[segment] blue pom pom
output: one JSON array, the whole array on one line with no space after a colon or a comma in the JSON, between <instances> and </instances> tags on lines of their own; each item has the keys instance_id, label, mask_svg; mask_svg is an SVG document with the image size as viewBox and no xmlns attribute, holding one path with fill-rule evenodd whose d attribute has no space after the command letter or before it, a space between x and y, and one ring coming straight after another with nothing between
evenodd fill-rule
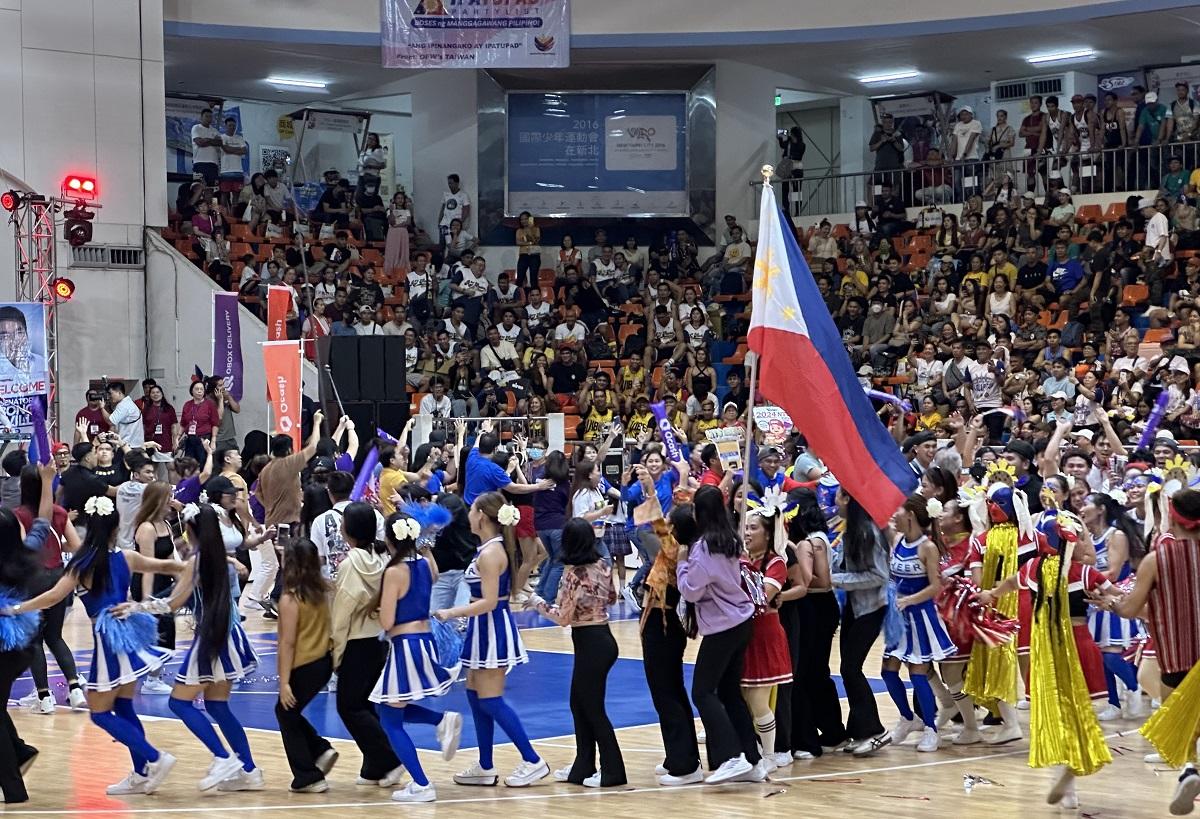
<instances>
[{"instance_id":1,"label":"blue pom pom","mask_svg":"<svg viewBox=\"0 0 1200 819\"><path fill-rule=\"evenodd\" d=\"M883 631L885 639L885 646L890 649L900 646L905 636L905 626L904 619L896 604L896 588L894 583L889 583L888 590L888 602L883 624Z\"/></svg>"},{"instance_id":2,"label":"blue pom pom","mask_svg":"<svg viewBox=\"0 0 1200 819\"><path fill-rule=\"evenodd\" d=\"M113 617L112 609L108 608L101 612L96 621L96 628L107 647L118 653L127 654L137 653L156 645L158 641L158 626L156 617L148 613L139 611L130 614L124 618Z\"/></svg>"},{"instance_id":3,"label":"blue pom pom","mask_svg":"<svg viewBox=\"0 0 1200 819\"><path fill-rule=\"evenodd\" d=\"M439 664L448 669L456 669L460 663L463 643L463 636L452 623L431 619L431 631L437 651Z\"/></svg>"},{"instance_id":4,"label":"blue pom pom","mask_svg":"<svg viewBox=\"0 0 1200 819\"><path fill-rule=\"evenodd\" d=\"M417 521L421 525L422 533L427 534L435 533L448 525L452 518L451 512L446 508L438 504L424 504L412 502L407 502L400 507L400 511Z\"/></svg>"},{"instance_id":5,"label":"blue pom pom","mask_svg":"<svg viewBox=\"0 0 1200 819\"><path fill-rule=\"evenodd\" d=\"M29 645L37 634L40 623L40 611L31 611L8 616L0 617L0 651L11 651L21 649ZM14 590L0 587L0 608L7 608L20 602L24 599Z\"/></svg>"}]
</instances>

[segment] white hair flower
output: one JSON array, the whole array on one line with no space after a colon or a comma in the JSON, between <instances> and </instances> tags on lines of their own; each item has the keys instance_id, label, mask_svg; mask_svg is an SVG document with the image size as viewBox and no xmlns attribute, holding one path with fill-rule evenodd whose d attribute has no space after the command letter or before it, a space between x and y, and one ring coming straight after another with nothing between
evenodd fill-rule
<instances>
[{"instance_id":1,"label":"white hair flower","mask_svg":"<svg viewBox=\"0 0 1200 819\"><path fill-rule=\"evenodd\" d=\"M400 518L393 522L392 529L393 536L398 540L402 540L411 539L416 540L421 533L421 526L419 522L411 518Z\"/></svg>"},{"instance_id":2,"label":"white hair flower","mask_svg":"<svg viewBox=\"0 0 1200 819\"><path fill-rule=\"evenodd\" d=\"M944 510L943 504L936 498L931 498L927 500L926 507L927 512L931 518L940 518Z\"/></svg>"},{"instance_id":3,"label":"white hair flower","mask_svg":"<svg viewBox=\"0 0 1200 819\"><path fill-rule=\"evenodd\" d=\"M200 508L197 504L189 503L181 510L180 516L185 524L189 523L198 516L200 512Z\"/></svg>"},{"instance_id":4,"label":"white hair flower","mask_svg":"<svg viewBox=\"0 0 1200 819\"><path fill-rule=\"evenodd\" d=\"M92 516L107 516L115 513L115 506L112 500L104 495L90 498L85 502L84 509L85 514Z\"/></svg>"},{"instance_id":5,"label":"white hair flower","mask_svg":"<svg viewBox=\"0 0 1200 819\"><path fill-rule=\"evenodd\" d=\"M198 504L202 505L209 504L210 502L208 494L205 490L201 490L198 499Z\"/></svg>"},{"instance_id":6,"label":"white hair flower","mask_svg":"<svg viewBox=\"0 0 1200 819\"><path fill-rule=\"evenodd\" d=\"M516 506L506 503L499 510L497 514L497 520L500 525L507 527L516 526L520 520L520 511Z\"/></svg>"},{"instance_id":7,"label":"white hair flower","mask_svg":"<svg viewBox=\"0 0 1200 819\"><path fill-rule=\"evenodd\" d=\"M1106 494L1115 501L1122 506L1126 505L1128 501L1128 497L1125 491L1120 488L1115 487L1109 489Z\"/></svg>"}]
</instances>

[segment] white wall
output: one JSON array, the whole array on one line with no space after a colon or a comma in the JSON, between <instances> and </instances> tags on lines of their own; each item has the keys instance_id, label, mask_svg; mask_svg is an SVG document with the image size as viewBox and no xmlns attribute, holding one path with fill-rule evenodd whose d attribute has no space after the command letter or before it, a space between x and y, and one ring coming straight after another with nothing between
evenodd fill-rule
<instances>
[{"instance_id":1,"label":"white wall","mask_svg":"<svg viewBox=\"0 0 1200 819\"><path fill-rule=\"evenodd\" d=\"M152 318L147 332L139 341L145 353L149 375L157 380L178 410L186 399L195 365L207 373L212 369L212 294L219 289L213 281L156 234L147 230L146 309ZM241 347L243 362L244 391L240 414L234 418L239 442L248 430L271 430L267 405L263 358L260 345L266 340L265 325L244 307L240 307ZM302 374L306 394L317 398L317 370L305 361ZM95 337L104 337L99 331Z\"/></svg>"}]
</instances>

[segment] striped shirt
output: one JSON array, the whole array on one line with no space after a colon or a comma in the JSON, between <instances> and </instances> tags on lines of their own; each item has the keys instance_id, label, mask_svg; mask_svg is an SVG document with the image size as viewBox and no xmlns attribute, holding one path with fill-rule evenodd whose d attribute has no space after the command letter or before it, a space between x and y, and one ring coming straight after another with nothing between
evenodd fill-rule
<instances>
[{"instance_id":1,"label":"striped shirt","mask_svg":"<svg viewBox=\"0 0 1200 819\"><path fill-rule=\"evenodd\" d=\"M1149 594L1149 626L1156 645L1160 667L1165 673L1180 673L1189 671L1200 659L1200 545L1194 541L1178 539L1170 533L1161 535L1156 544L1157 580Z\"/></svg>"}]
</instances>

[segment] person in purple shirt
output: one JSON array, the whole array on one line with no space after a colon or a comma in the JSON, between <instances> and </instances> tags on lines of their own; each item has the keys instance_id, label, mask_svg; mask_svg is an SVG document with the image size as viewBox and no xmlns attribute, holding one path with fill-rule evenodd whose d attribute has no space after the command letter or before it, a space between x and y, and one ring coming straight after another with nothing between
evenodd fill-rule
<instances>
[{"instance_id":1,"label":"person in purple shirt","mask_svg":"<svg viewBox=\"0 0 1200 819\"><path fill-rule=\"evenodd\" d=\"M729 782L762 782L768 773L759 753L753 720L740 691L744 654L751 636L754 606L742 584L740 561L742 546L719 488L701 485L694 497L695 520L702 536L689 549L682 543L677 570L677 585L702 638L695 665L691 695L705 728L710 775L704 781L710 784Z\"/></svg>"}]
</instances>

